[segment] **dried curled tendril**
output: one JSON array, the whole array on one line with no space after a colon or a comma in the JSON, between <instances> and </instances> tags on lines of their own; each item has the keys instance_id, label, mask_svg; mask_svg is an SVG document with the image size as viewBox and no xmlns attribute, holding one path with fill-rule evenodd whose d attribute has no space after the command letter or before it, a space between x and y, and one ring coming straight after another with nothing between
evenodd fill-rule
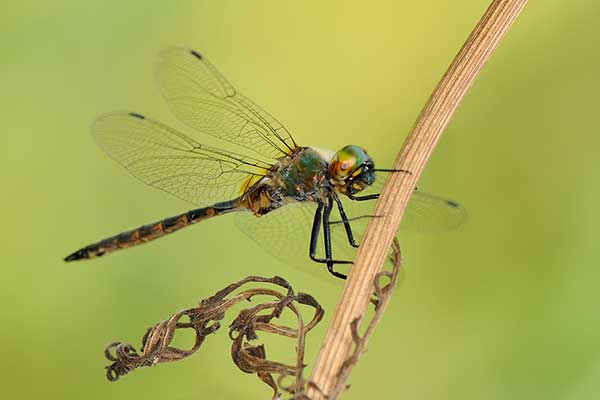
<instances>
[{"instance_id":1,"label":"dried curled tendril","mask_svg":"<svg viewBox=\"0 0 600 400\"><path fill-rule=\"evenodd\" d=\"M106 347L104 356L113 363L107 367L106 377L111 381L116 381L122 376L138 368L182 359L195 353L209 334L213 334L221 328L220 322L231 307L245 300L250 301L256 296L266 297L267 301L262 302L250 308L241 310L229 327L229 335L233 342L231 352L234 363L245 373L256 373L259 378L273 389L274 399L279 397L278 386L272 374L279 374L279 383L285 377L294 377L294 383L285 387L285 391L296 395L300 394L304 387L303 371L305 366L303 361L305 336L322 320L324 312L318 302L310 295L303 293L295 294L290 284L281 277L266 278L254 276L250 276L220 290L214 295L201 301L199 306L177 312L169 318L148 329L143 337L140 353L130 344L115 342ZM290 365L266 359L265 345L253 345L249 342L256 340L258 331L297 339L297 356L295 365ZM177 331L182 329L191 329L195 331L195 341L188 350L170 346ZM279 318L285 310L289 310L296 316L297 326L293 327L277 324L272 321ZM283 293L273 288L250 288L234 293L243 286L250 283L269 283L284 289ZM299 304L314 308L314 314L309 323L305 324L299 309Z\"/></svg>"}]
</instances>

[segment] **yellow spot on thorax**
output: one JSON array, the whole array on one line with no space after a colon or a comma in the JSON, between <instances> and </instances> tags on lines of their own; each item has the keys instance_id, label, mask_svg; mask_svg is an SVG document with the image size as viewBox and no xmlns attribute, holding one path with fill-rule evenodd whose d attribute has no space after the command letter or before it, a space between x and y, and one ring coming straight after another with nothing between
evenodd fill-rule
<instances>
[{"instance_id":1,"label":"yellow spot on thorax","mask_svg":"<svg viewBox=\"0 0 600 400\"><path fill-rule=\"evenodd\" d=\"M251 175L245 180L244 180L241 186L240 191L240 195L242 195L247 192L249 188L250 188L255 184L262 179L262 176L255 175Z\"/></svg>"}]
</instances>

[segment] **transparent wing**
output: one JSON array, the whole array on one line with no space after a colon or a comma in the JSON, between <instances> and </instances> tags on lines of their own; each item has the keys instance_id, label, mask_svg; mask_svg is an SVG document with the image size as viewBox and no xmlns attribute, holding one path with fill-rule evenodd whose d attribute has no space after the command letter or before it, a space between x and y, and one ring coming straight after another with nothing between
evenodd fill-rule
<instances>
[{"instance_id":1,"label":"transparent wing","mask_svg":"<svg viewBox=\"0 0 600 400\"><path fill-rule=\"evenodd\" d=\"M459 227L466 219L466 211L460 204L455 201L415 189L405 211L400 228L402 230L425 233L444 232L453 230ZM354 209L356 214L367 213L371 213L376 200L363 202L350 202L349 208ZM378 175L374 184L361 194L380 193L385 182L384 176Z\"/></svg>"},{"instance_id":2,"label":"transparent wing","mask_svg":"<svg viewBox=\"0 0 600 400\"><path fill-rule=\"evenodd\" d=\"M277 158L284 156L297 147L291 135L279 121L237 91L206 58L193 50L182 48L174 48L163 51L160 55L157 72L160 87L173 112L181 121L198 130L244 147L266 157Z\"/></svg>"},{"instance_id":3,"label":"transparent wing","mask_svg":"<svg viewBox=\"0 0 600 400\"><path fill-rule=\"evenodd\" d=\"M251 213L236 213L236 223L243 232L267 252L284 263L295 267L305 272L317 274L324 277L330 277L326 265L312 261L309 256L311 228L317 204L310 202L304 203L292 203L258 218ZM341 224L333 224L331 228L332 250L334 259L353 261L356 250L348 244L344 229ZM321 229L317 250L317 257L324 258L324 248L323 235ZM344 273L348 273L350 265L335 265L335 270ZM337 218L337 212L333 211L332 217Z\"/></svg>"},{"instance_id":4,"label":"transparent wing","mask_svg":"<svg viewBox=\"0 0 600 400\"><path fill-rule=\"evenodd\" d=\"M466 217L466 212L464 208L453 200L449 200L435 195L416 190L413 194L405 211L406 214L399 229L427 233L451 231L463 224Z\"/></svg>"},{"instance_id":5,"label":"transparent wing","mask_svg":"<svg viewBox=\"0 0 600 400\"><path fill-rule=\"evenodd\" d=\"M129 113L111 113L98 118L92 125L92 133L99 145L105 152L122 165L134 176L143 182L194 204L204 205L237 197L244 190L245 184L264 176L265 172L271 165L260 160L200 144L183 134L161 123L137 114Z\"/></svg>"}]
</instances>

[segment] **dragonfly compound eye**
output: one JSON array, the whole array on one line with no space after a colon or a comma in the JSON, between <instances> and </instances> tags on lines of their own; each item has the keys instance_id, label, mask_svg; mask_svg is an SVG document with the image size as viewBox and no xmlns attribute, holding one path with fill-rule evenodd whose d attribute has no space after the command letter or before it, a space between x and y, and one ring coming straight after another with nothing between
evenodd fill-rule
<instances>
[{"instance_id":1,"label":"dragonfly compound eye","mask_svg":"<svg viewBox=\"0 0 600 400\"><path fill-rule=\"evenodd\" d=\"M346 146L338 151L330 162L330 176L337 181L345 181L355 170L358 165L360 165L360 161L357 156L357 153L354 148L358 146Z\"/></svg>"},{"instance_id":2,"label":"dragonfly compound eye","mask_svg":"<svg viewBox=\"0 0 600 400\"><path fill-rule=\"evenodd\" d=\"M356 160L349 158L343 158L345 159L334 160L330 165L330 173L333 178L337 181L342 182L349 178L352 173L356 168Z\"/></svg>"},{"instance_id":3,"label":"dragonfly compound eye","mask_svg":"<svg viewBox=\"0 0 600 400\"><path fill-rule=\"evenodd\" d=\"M372 165L372 161L369 155L361 148L355 145L347 145L337 152L331 161L330 166L330 173L332 178L339 182L343 182L347 180L353 181L362 174L364 165Z\"/></svg>"}]
</instances>

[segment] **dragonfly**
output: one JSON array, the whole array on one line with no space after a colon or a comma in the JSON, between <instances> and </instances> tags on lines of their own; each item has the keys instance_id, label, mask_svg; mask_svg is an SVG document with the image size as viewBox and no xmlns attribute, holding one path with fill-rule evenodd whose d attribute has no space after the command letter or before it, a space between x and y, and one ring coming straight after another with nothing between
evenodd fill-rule
<instances>
[{"instance_id":1,"label":"dragonfly","mask_svg":"<svg viewBox=\"0 0 600 400\"><path fill-rule=\"evenodd\" d=\"M142 114L131 112L116 112L100 116L92 125L92 134L101 148L135 177L147 184L200 207L183 213L112 236L79 249L66 257L64 261L87 260L148 242L210 218L231 213L239 215L237 222L245 233L270 252L286 261L311 260L326 267L330 274L344 280L348 275L338 270L341 264L352 264L352 260L339 256L350 255L358 246L367 221L374 216L371 211L383 181L379 175L383 173L409 173L403 170L379 169L365 149L357 145L347 145L336 151L308 146L299 146L286 128L273 116L236 90L204 56L195 50L184 48L171 48L160 53L157 68L157 76L163 95L177 119L195 130L218 138L236 151L204 144L171 127ZM415 190L407 210L407 217L433 228L450 229L459 225L464 218L464 209L456 202ZM301 248L305 256L295 256Z\"/></svg>"}]
</instances>

